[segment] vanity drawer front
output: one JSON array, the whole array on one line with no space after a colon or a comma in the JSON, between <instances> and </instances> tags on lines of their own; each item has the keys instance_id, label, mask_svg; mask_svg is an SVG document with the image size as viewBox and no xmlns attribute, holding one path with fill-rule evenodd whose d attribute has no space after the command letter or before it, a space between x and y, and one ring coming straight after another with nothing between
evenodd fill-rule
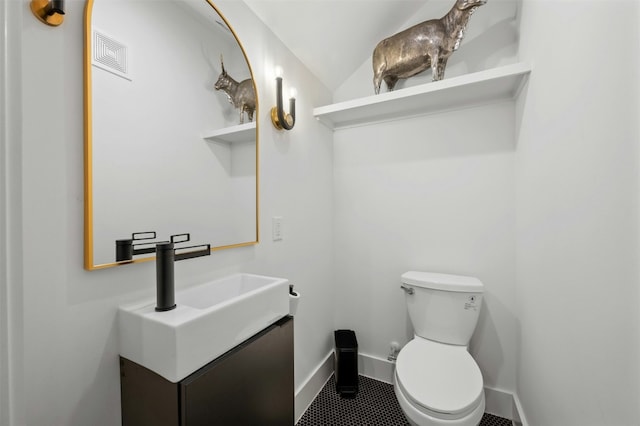
<instances>
[{"instance_id":1,"label":"vanity drawer front","mask_svg":"<svg viewBox=\"0 0 640 426\"><path fill-rule=\"evenodd\" d=\"M181 426L248 425L274 426L294 425L294 371L293 348L293 319L288 316L279 321L180 382L181 416Z\"/></svg>"}]
</instances>

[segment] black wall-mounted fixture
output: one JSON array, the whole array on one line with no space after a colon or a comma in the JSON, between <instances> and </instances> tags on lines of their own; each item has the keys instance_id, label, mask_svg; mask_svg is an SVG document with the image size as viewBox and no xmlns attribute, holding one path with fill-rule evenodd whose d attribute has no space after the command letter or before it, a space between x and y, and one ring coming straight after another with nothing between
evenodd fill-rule
<instances>
[{"instance_id":1,"label":"black wall-mounted fixture","mask_svg":"<svg viewBox=\"0 0 640 426\"><path fill-rule=\"evenodd\" d=\"M293 88L289 102L289 113L285 114L283 107L282 84L282 71L280 67L276 67L276 89L277 105L271 109L271 117L273 125L279 130L292 130L295 124L295 91Z\"/></svg>"},{"instance_id":2,"label":"black wall-mounted fixture","mask_svg":"<svg viewBox=\"0 0 640 426\"><path fill-rule=\"evenodd\" d=\"M31 0L30 7L34 15L42 22L51 26L59 26L63 22L65 13L64 10L64 0Z\"/></svg>"},{"instance_id":3,"label":"black wall-mounted fixture","mask_svg":"<svg viewBox=\"0 0 640 426\"><path fill-rule=\"evenodd\" d=\"M161 242L156 245L157 301L155 311L168 311L176 308L175 297L174 266L175 261L183 260L210 255L211 251L210 244L206 244L179 248L175 248L173 244L190 241L190 234L181 234L177 235L173 235L170 242ZM192 251L182 252L184 250L190 250ZM182 236L182 239L177 239Z\"/></svg>"}]
</instances>

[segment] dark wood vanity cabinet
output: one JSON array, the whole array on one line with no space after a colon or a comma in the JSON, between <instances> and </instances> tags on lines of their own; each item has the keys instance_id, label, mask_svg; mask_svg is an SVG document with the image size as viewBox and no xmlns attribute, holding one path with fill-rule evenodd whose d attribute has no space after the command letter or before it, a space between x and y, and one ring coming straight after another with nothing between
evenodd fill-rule
<instances>
[{"instance_id":1,"label":"dark wood vanity cabinet","mask_svg":"<svg viewBox=\"0 0 640 426\"><path fill-rule=\"evenodd\" d=\"M239 426L246 425L277 426L294 425L293 317L285 317L176 384L172 383L150 370L124 358L120 357L122 416L122 426Z\"/></svg>"}]
</instances>

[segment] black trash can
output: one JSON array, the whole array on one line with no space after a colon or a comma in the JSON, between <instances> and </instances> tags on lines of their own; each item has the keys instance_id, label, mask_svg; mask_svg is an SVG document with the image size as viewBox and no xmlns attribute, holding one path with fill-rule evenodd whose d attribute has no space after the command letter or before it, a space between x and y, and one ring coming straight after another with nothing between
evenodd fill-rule
<instances>
[{"instance_id":1,"label":"black trash can","mask_svg":"<svg viewBox=\"0 0 640 426\"><path fill-rule=\"evenodd\" d=\"M358 390L358 361L357 342L355 332L351 330L334 330L335 346L335 369L336 391L341 397L352 398L356 397Z\"/></svg>"}]
</instances>

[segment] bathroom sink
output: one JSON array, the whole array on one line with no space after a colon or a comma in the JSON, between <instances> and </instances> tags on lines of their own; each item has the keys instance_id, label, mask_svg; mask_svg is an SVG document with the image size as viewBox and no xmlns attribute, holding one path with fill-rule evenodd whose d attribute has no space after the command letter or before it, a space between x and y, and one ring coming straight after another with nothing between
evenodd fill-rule
<instances>
[{"instance_id":1,"label":"bathroom sink","mask_svg":"<svg viewBox=\"0 0 640 426\"><path fill-rule=\"evenodd\" d=\"M155 299L119 307L118 321L121 356L139 364L157 373L173 383L177 382L275 322L289 313L288 279L241 273L175 292L177 308L164 312L155 312Z\"/></svg>"}]
</instances>

